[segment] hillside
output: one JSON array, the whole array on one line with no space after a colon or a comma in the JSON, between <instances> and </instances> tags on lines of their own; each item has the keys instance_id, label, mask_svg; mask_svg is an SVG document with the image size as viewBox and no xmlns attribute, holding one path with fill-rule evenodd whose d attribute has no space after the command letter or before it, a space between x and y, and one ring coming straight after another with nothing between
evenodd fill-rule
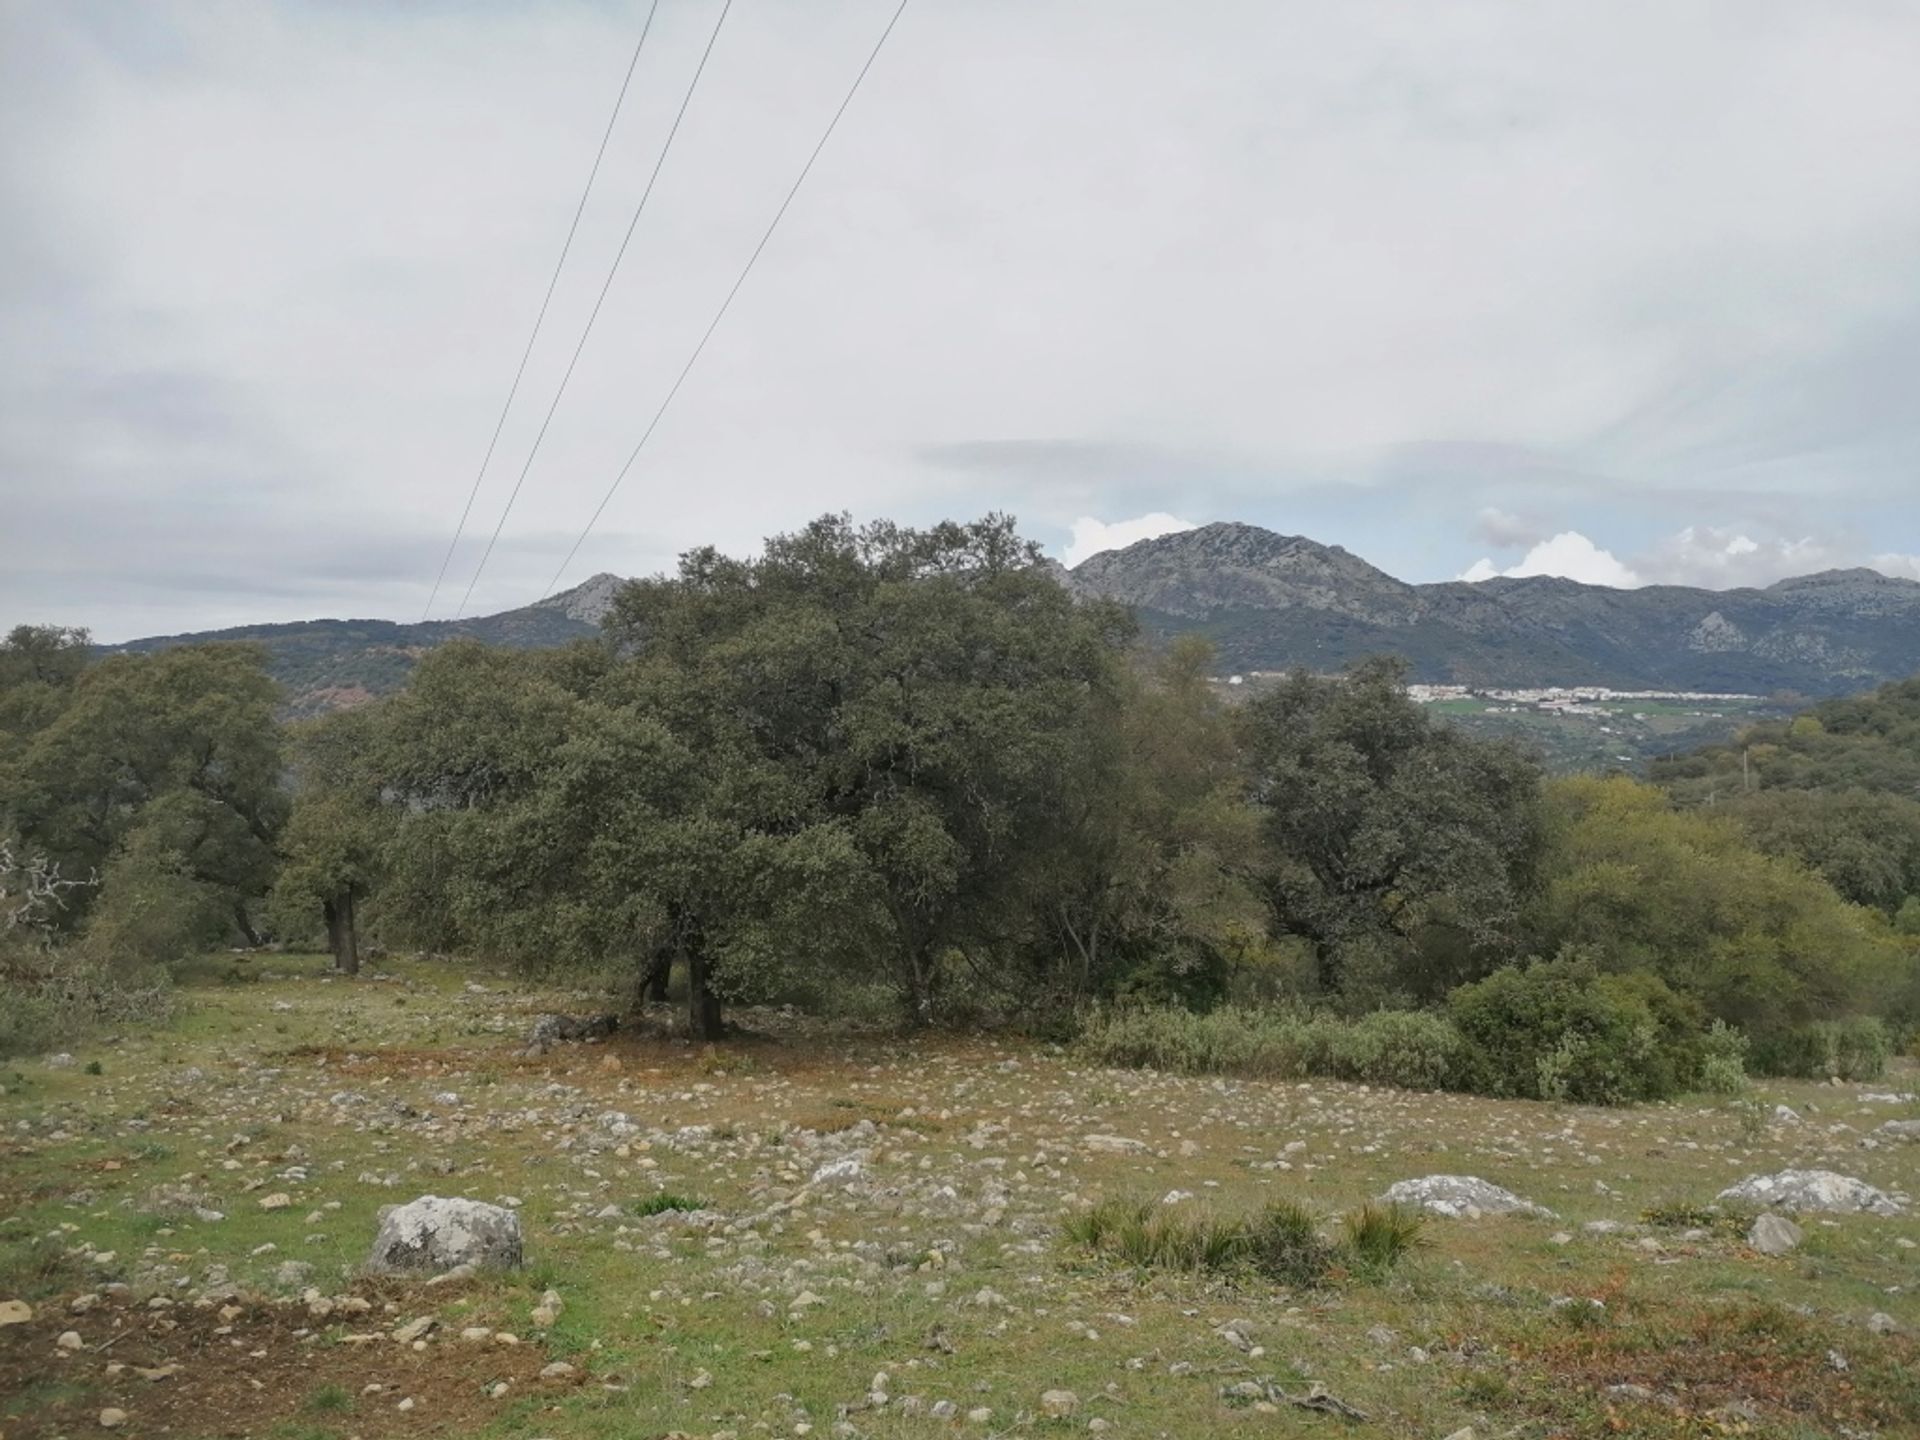
<instances>
[{"instance_id":1,"label":"hillside","mask_svg":"<svg viewBox=\"0 0 1920 1440\"><path fill-rule=\"evenodd\" d=\"M488 616L412 623L375 619L322 619L153 637L102 647L101 653L146 653L184 645L242 641L262 644L268 652L270 673L287 689L291 714L306 715L351 705L401 688L420 654L458 636L514 648L541 648L595 635L622 578L601 573L580 585L529 606Z\"/></svg>"},{"instance_id":2,"label":"hillside","mask_svg":"<svg viewBox=\"0 0 1920 1440\"><path fill-rule=\"evenodd\" d=\"M1548 577L1414 585L1397 580L1344 550L1242 524L1218 523L1091 557L1066 575L1076 589L1133 604L1150 633L1199 632L1213 641L1227 670L1336 669L1367 653L1396 653L1410 660L1416 681L1480 685L1603 685L1625 688L1829 695L1861 689L1920 671L1920 584L1864 570L1835 571L1783 581L1765 589L1711 590L1666 586L1619 590Z\"/></svg>"}]
</instances>

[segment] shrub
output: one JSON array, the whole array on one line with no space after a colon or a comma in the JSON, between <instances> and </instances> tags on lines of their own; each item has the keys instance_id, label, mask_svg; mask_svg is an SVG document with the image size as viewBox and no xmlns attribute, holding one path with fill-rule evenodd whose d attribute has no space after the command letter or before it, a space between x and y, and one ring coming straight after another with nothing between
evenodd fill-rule
<instances>
[{"instance_id":1,"label":"shrub","mask_svg":"<svg viewBox=\"0 0 1920 1440\"><path fill-rule=\"evenodd\" d=\"M1463 1039L1460 1072L1466 1088L1491 1095L1615 1105L1666 1098L1700 1086L1708 1053L1706 1018L1700 1007L1648 972L1602 976L1586 961L1570 957L1502 969L1485 979L1456 989L1448 997L1448 1013ZM1719 1072L1724 1080L1727 1042L1722 1040Z\"/></svg>"},{"instance_id":2,"label":"shrub","mask_svg":"<svg viewBox=\"0 0 1920 1440\"><path fill-rule=\"evenodd\" d=\"M1744 1033L1716 1019L1703 1039L1699 1089L1704 1092L1721 1095L1737 1095L1744 1092L1748 1085L1746 1066L1751 1041Z\"/></svg>"},{"instance_id":3,"label":"shrub","mask_svg":"<svg viewBox=\"0 0 1920 1440\"><path fill-rule=\"evenodd\" d=\"M1839 1020L1819 1021L1766 1035L1755 1047L1754 1064L1762 1074L1813 1079L1872 1080L1882 1078L1894 1049L1893 1038L1886 1025L1874 1016L1857 1016Z\"/></svg>"},{"instance_id":4,"label":"shrub","mask_svg":"<svg viewBox=\"0 0 1920 1440\"><path fill-rule=\"evenodd\" d=\"M86 960L69 949L44 952L30 964L16 963L6 968L7 1003L0 1007L0 1058L42 1053L79 1040L104 1025L165 1021L173 1011L172 982L164 973L153 971L129 974Z\"/></svg>"},{"instance_id":5,"label":"shrub","mask_svg":"<svg viewBox=\"0 0 1920 1440\"><path fill-rule=\"evenodd\" d=\"M1343 1217L1345 1248L1351 1266L1358 1273L1372 1276L1383 1275L1413 1250L1426 1243L1424 1214L1394 1204L1382 1205L1370 1202Z\"/></svg>"}]
</instances>

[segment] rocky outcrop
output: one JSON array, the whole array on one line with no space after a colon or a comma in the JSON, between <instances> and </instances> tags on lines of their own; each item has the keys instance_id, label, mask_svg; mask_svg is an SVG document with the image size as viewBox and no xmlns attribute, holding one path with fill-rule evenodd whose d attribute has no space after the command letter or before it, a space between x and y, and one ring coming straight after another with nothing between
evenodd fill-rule
<instances>
[{"instance_id":1,"label":"rocky outcrop","mask_svg":"<svg viewBox=\"0 0 1920 1440\"><path fill-rule=\"evenodd\" d=\"M523 1263L523 1236L519 1215L510 1209L469 1199L427 1195L401 1206L383 1209L368 1265L376 1272L397 1271L442 1272L461 1265L476 1268L517 1268Z\"/></svg>"},{"instance_id":2,"label":"rocky outcrop","mask_svg":"<svg viewBox=\"0 0 1920 1440\"><path fill-rule=\"evenodd\" d=\"M1551 1218L1553 1212L1510 1191L1475 1176L1433 1175L1396 1182L1380 1197L1384 1202L1416 1208L1447 1218L1478 1218L1484 1215L1518 1214Z\"/></svg>"},{"instance_id":3,"label":"rocky outcrop","mask_svg":"<svg viewBox=\"0 0 1920 1440\"><path fill-rule=\"evenodd\" d=\"M1858 1213L1892 1216L1903 1212L1900 1203L1882 1191L1858 1179L1829 1171L1788 1169L1769 1175L1753 1175L1720 1192L1717 1199L1793 1212Z\"/></svg>"}]
</instances>

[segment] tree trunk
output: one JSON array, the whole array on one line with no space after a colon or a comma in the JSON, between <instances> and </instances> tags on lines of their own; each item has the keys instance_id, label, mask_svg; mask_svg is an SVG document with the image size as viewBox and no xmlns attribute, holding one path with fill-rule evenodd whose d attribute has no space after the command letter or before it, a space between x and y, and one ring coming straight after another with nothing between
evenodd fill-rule
<instances>
[{"instance_id":1,"label":"tree trunk","mask_svg":"<svg viewBox=\"0 0 1920 1440\"><path fill-rule=\"evenodd\" d=\"M323 902L330 947L333 953L335 972L350 976L358 975L359 969L359 951L353 891L347 889L334 898Z\"/></svg>"},{"instance_id":2,"label":"tree trunk","mask_svg":"<svg viewBox=\"0 0 1920 1440\"><path fill-rule=\"evenodd\" d=\"M669 988L673 963L671 951L664 951L654 959L642 980L642 1000L653 1003L665 1003L669 998Z\"/></svg>"},{"instance_id":3,"label":"tree trunk","mask_svg":"<svg viewBox=\"0 0 1920 1440\"><path fill-rule=\"evenodd\" d=\"M709 986L706 961L697 945L686 950L688 981L688 1019L690 1033L696 1038L713 1042L723 1038L722 1004Z\"/></svg>"},{"instance_id":4,"label":"tree trunk","mask_svg":"<svg viewBox=\"0 0 1920 1440\"><path fill-rule=\"evenodd\" d=\"M233 916L239 931L249 946L258 948L263 942L262 937L251 923L244 902L236 901L233 910Z\"/></svg>"}]
</instances>

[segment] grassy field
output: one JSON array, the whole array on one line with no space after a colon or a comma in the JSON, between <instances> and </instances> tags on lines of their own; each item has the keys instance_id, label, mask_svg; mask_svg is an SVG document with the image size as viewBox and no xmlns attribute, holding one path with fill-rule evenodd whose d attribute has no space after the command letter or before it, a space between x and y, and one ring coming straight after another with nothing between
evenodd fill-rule
<instances>
[{"instance_id":1,"label":"grassy field","mask_svg":"<svg viewBox=\"0 0 1920 1440\"><path fill-rule=\"evenodd\" d=\"M540 1010L590 1008L595 997L537 992L462 966L410 962L358 983L331 980L317 957L211 963L171 1027L109 1037L61 1067L18 1061L0 1071L0 1299L28 1301L34 1318L0 1328L0 1433L7 1438L94 1433L108 1407L125 1413L121 1434L326 1440L403 1435L618 1437L1033 1435L1200 1436L1823 1436L1920 1434L1920 1215L1805 1217L1805 1246L1784 1259L1752 1254L1739 1226L1696 1211L1736 1179L1789 1166L1833 1168L1900 1195L1920 1191L1920 1143L1868 1143L1877 1124L1918 1114L1910 1072L1877 1086L1764 1085L1751 1098L1612 1112L1318 1084L1269 1084L1090 1069L1059 1049L991 1039L904 1041L749 1017L769 1033L716 1048L633 1034L524 1059L517 1041ZM1387 1277L1293 1291L1215 1276L1133 1270L1071 1247L1061 1223L1097 1198L1137 1197L1225 1215L1291 1197L1332 1217L1406 1177L1476 1174L1551 1208L1556 1217L1431 1221L1421 1248ZM446 1286L361 1277L380 1207L431 1192L515 1205L526 1224L527 1270ZM858 1159L852 1180L812 1182L823 1165Z\"/></svg>"}]
</instances>

